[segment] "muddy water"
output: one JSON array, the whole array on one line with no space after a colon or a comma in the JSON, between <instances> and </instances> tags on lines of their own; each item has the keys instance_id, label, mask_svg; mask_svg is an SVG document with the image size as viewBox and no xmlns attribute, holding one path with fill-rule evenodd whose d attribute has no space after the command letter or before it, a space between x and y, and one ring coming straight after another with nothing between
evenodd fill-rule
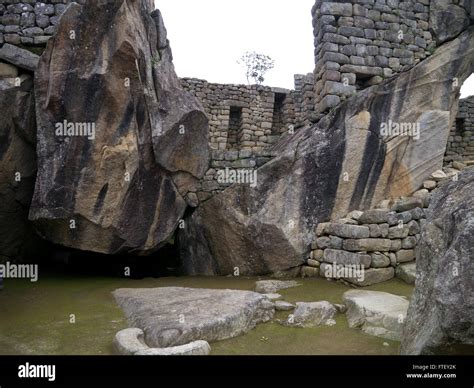
<instances>
[{"instance_id":1,"label":"muddy water","mask_svg":"<svg viewBox=\"0 0 474 388\"><path fill-rule=\"evenodd\" d=\"M124 287L130 288L176 286L206 288L221 288L252 290L257 279L237 278L170 278L135 280L79 276L69 277L43 277L36 284L27 281L5 280L5 290L0 291L0 355L102 355L113 354L111 343L116 332L128 326L122 312L116 305L111 295L112 290ZM336 326L308 329L286 328L275 322L263 324L244 336L211 344L213 355L313 355L355 354L388 355L397 353L399 343L366 335L357 330L349 329L344 315L338 315ZM345 285L320 279L298 279L302 286L280 292L288 302L327 300L334 303L341 303L343 293L349 289ZM384 291L410 297L414 288L396 279L389 282L366 288L370 290ZM277 313L276 318L285 319L289 313Z\"/></svg>"}]
</instances>

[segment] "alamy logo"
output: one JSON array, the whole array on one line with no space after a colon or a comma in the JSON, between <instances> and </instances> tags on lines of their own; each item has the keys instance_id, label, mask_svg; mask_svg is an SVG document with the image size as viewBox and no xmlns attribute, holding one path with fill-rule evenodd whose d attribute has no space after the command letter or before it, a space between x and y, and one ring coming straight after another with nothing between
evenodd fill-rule
<instances>
[{"instance_id":1,"label":"alamy logo","mask_svg":"<svg viewBox=\"0 0 474 388\"><path fill-rule=\"evenodd\" d=\"M334 262L330 265L326 266L325 271L325 277L332 279L339 279L343 278L350 279L356 279L360 283L365 280L365 265L347 265L345 266Z\"/></svg>"},{"instance_id":2,"label":"alamy logo","mask_svg":"<svg viewBox=\"0 0 474 388\"><path fill-rule=\"evenodd\" d=\"M18 264L13 264L8 262L5 264L0 264L0 277L10 279L30 279L31 282L38 282L38 265Z\"/></svg>"},{"instance_id":3,"label":"alamy logo","mask_svg":"<svg viewBox=\"0 0 474 388\"><path fill-rule=\"evenodd\" d=\"M55 125L55 132L56 136L61 137L86 137L90 140L95 140L96 127L95 123L91 122L69 122L65 120L62 122L57 122Z\"/></svg>"},{"instance_id":4,"label":"alamy logo","mask_svg":"<svg viewBox=\"0 0 474 388\"><path fill-rule=\"evenodd\" d=\"M390 120L387 122L381 124L380 133L383 137L400 136L411 137L416 140L419 140L420 138L421 127L419 122L415 123L404 122L400 123Z\"/></svg>"},{"instance_id":5,"label":"alamy logo","mask_svg":"<svg viewBox=\"0 0 474 388\"><path fill-rule=\"evenodd\" d=\"M223 184L246 184L253 188L257 187L257 170L247 169L233 169L227 168L224 170L219 170L217 173L217 177L218 183Z\"/></svg>"},{"instance_id":6,"label":"alamy logo","mask_svg":"<svg viewBox=\"0 0 474 388\"><path fill-rule=\"evenodd\" d=\"M18 378L44 378L49 380L47 381L55 381L56 374L55 365L30 365L28 362L24 365L20 365L18 369Z\"/></svg>"}]
</instances>

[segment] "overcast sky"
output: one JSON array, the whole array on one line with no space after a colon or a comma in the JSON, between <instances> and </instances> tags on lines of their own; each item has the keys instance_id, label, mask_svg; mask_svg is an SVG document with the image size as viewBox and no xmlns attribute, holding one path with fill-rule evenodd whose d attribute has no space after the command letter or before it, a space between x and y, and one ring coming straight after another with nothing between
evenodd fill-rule
<instances>
[{"instance_id":1,"label":"overcast sky","mask_svg":"<svg viewBox=\"0 0 474 388\"><path fill-rule=\"evenodd\" d=\"M289 88L294 88L293 74L313 72L314 67L314 49L311 12L315 0L155 0L156 5L162 12L173 52L175 67L180 77L195 77L218 83L246 83L245 69L236 62L246 51L255 51L268 55L274 59L276 67L267 74L265 85ZM474 94L474 77L463 85L462 97Z\"/></svg>"}]
</instances>

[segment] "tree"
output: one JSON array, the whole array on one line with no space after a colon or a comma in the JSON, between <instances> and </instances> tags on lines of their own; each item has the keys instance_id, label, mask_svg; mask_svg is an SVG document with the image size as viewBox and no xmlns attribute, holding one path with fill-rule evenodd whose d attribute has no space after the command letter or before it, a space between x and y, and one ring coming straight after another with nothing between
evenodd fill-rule
<instances>
[{"instance_id":1,"label":"tree","mask_svg":"<svg viewBox=\"0 0 474 388\"><path fill-rule=\"evenodd\" d=\"M266 55L253 52L246 52L238 61L238 63L246 67L246 75L247 81L250 85L250 79L254 80L256 84L261 85L265 80L264 75L270 70L274 68L274 60L270 57Z\"/></svg>"}]
</instances>

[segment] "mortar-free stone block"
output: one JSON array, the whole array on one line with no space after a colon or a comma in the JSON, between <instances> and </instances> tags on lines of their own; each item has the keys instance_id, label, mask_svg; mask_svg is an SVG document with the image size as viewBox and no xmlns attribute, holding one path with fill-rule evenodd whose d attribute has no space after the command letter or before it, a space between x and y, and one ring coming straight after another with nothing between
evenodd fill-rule
<instances>
[{"instance_id":1,"label":"mortar-free stone block","mask_svg":"<svg viewBox=\"0 0 474 388\"><path fill-rule=\"evenodd\" d=\"M367 226L363 226L346 224L332 223L328 223L325 227L325 232L328 234L333 235L344 238L358 239L361 238L370 238L370 231Z\"/></svg>"},{"instance_id":2,"label":"mortar-free stone block","mask_svg":"<svg viewBox=\"0 0 474 388\"><path fill-rule=\"evenodd\" d=\"M12 65L6 63L0 62L0 78L14 78L18 76L18 68Z\"/></svg>"},{"instance_id":3,"label":"mortar-free stone block","mask_svg":"<svg viewBox=\"0 0 474 388\"><path fill-rule=\"evenodd\" d=\"M357 239L359 240L351 239L345 240L343 243L343 249L345 250L358 252L362 251L373 252L379 251L382 252L386 252L390 251L391 245L391 240L387 239L381 239L369 238L367 239Z\"/></svg>"},{"instance_id":4,"label":"mortar-free stone block","mask_svg":"<svg viewBox=\"0 0 474 388\"><path fill-rule=\"evenodd\" d=\"M411 249L409 250L401 250L396 253L397 257L397 262L399 263L403 263L412 261L416 259L416 255L415 250Z\"/></svg>"}]
</instances>

